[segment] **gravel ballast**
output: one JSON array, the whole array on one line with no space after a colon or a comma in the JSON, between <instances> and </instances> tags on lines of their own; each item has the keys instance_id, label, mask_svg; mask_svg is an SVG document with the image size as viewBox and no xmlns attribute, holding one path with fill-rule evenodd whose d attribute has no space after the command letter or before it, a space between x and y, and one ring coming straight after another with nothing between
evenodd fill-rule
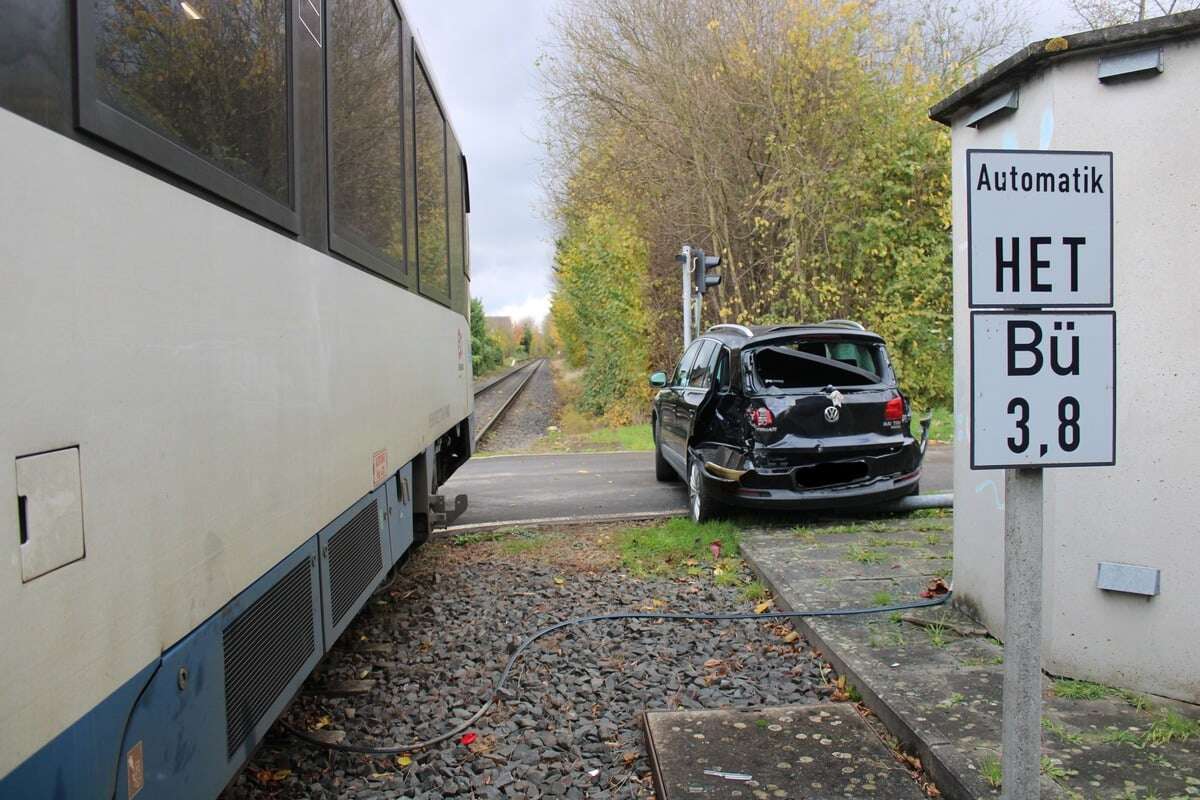
<instances>
[{"instance_id":1,"label":"gravel ballast","mask_svg":"<svg viewBox=\"0 0 1200 800\"><path fill-rule=\"evenodd\" d=\"M522 452L530 450L536 441L546 435L548 427L557 424L560 405L554 382L553 371L548 362L543 362L535 374L503 416L485 435L480 443L480 454L491 452ZM510 389L498 386L498 391L507 395Z\"/></svg>"},{"instance_id":2,"label":"gravel ballast","mask_svg":"<svg viewBox=\"0 0 1200 800\"><path fill-rule=\"evenodd\" d=\"M487 379L475 382L474 389L474 410L476 433L489 425L499 424L495 417L510 399L514 392L529 375L530 371L539 369L539 362L522 365Z\"/></svg>"},{"instance_id":3,"label":"gravel ballast","mask_svg":"<svg viewBox=\"0 0 1200 800\"><path fill-rule=\"evenodd\" d=\"M652 797L639 716L644 709L743 707L825 701L832 693L821 663L787 625L755 622L684 622L638 621L593 623L556 632L536 643L519 663L497 706L470 729L474 741L455 740L400 758L331 753L290 738L277 725L255 757L222 796L228 800L248 798ZM533 631L567 618L620 611L749 611L755 605L732 587L714 585L711 569L688 579L639 579L622 571L609 546L611 527L565 533L517 534L495 541L434 539L402 567L390 588L376 595L322 663L284 718L301 729L345 732L347 743L390 746L438 735L474 713L488 694L511 651ZM349 696L324 695L323 687L345 680L375 680L368 693Z\"/></svg>"}]
</instances>

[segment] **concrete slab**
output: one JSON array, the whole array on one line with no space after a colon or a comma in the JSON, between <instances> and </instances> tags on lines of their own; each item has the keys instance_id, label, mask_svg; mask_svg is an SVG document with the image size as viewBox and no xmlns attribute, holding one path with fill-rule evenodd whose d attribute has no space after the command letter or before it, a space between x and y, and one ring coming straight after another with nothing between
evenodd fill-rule
<instances>
[{"instance_id":1,"label":"concrete slab","mask_svg":"<svg viewBox=\"0 0 1200 800\"><path fill-rule=\"evenodd\" d=\"M948 800L1000 797L999 768L1004 648L961 609L943 607L877 616L799 619L794 625L847 680L908 752L915 754ZM1200 797L1200 708L1156 697L1142 697L1087 684L1084 692L1046 676L1043 682L1042 799L1103 800ZM892 522L913 530L883 530L884 524L744 532L741 553L776 596L776 605L787 611L870 606L913 601L931 576L948 576L951 540L948 517Z\"/></svg>"},{"instance_id":2,"label":"concrete slab","mask_svg":"<svg viewBox=\"0 0 1200 800\"><path fill-rule=\"evenodd\" d=\"M848 703L833 704L674 712L652 711L643 715L658 800L701 796L725 798L786 798L814 800L886 798L890 800L920 800L925 794Z\"/></svg>"}]
</instances>

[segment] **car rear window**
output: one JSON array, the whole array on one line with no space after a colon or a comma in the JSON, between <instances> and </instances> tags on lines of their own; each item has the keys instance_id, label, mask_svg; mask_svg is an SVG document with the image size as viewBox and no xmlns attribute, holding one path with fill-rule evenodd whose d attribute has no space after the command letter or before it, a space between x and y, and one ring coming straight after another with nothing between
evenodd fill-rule
<instances>
[{"instance_id":1,"label":"car rear window","mask_svg":"<svg viewBox=\"0 0 1200 800\"><path fill-rule=\"evenodd\" d=\"M749 351L754 376L760 386L782 390L832 386L839 387L867 386L879 383L883 380L884 362L881 345L858 340L814 339L797 339L772 343Z\"/></svg>"}]
</instances>

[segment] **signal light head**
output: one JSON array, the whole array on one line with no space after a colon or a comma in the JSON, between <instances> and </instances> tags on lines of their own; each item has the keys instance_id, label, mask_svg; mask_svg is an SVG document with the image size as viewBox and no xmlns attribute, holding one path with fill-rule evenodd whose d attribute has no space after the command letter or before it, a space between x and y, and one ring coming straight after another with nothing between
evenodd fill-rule
<instances>
[{"instance_id":1,"label":"signal light head","mask_svg":"<svg viewBox=\"0 0 1200 800\"><path fill-rule=\"evenodd\" d=\"M721 276L710 273L721 265L722 260L720 256L709 256L702 250L695 250L694 255L695 259L693 268L694 280L693 291L699 294L706 294L711 287L721 284Z\"/></svg>"}]
</instances>

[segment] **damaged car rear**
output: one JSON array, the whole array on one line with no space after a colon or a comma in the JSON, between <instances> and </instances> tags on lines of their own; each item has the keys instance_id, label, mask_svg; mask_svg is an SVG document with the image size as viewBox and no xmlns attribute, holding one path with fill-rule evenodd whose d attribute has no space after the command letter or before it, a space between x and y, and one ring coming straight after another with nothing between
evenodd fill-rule
<instances>
[{"instance_id":1,"label":"damaged car rear","mask_svg":"<svg viewBox=\"0 0 1200 800\"><path fill-rule=\"evenodd\" d=\"M727 506L780 510L830 509L880 504L917 492L928 433L928 420L923 421L920 441L912 436L910 404L900 391L882 338L854 322L835 320L819 324L763 327L716 325L690 345L672 374L654 373L650 382L660 389L651 408L657 479L687 481L692 519L702 521Z\"/></svg>"}]
</instances>

